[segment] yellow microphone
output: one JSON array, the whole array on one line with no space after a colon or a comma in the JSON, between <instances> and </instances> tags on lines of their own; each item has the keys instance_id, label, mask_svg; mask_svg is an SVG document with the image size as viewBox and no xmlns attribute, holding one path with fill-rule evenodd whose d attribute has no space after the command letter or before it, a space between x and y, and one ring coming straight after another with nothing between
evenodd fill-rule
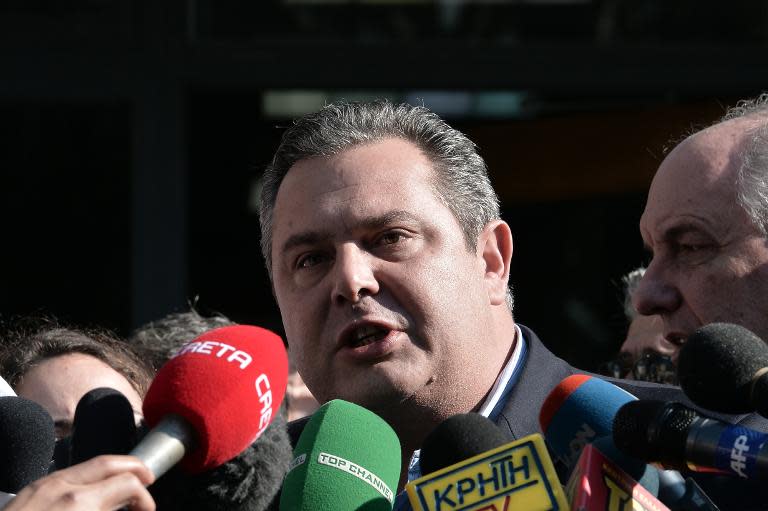
<instances>
[{"instance_id":1,"label":"yellow microphone","mask_svg":"<svg viewBox=\"0 0 768 511\"><path fill-rule=\"evenodd\" d=\"M409 500L414 511L511 511L515 510L538 511L569 511L568 503L541 434L532 434L441 469L408 483L406 489Z\"/></svg>"}]
</instances>

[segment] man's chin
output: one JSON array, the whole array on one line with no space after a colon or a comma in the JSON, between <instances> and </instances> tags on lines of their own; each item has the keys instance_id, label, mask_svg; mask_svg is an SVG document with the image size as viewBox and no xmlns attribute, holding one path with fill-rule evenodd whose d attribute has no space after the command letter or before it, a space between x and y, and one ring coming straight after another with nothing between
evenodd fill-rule
<instances>
[{"instance_id":1,"label":"man's chin","mask_svg":"<svg viewBox=\"0 0 768 511\"><path fill-rule=\"evenodd\" d=\"M379 383L381 384L362 385L352 388L345 389L337 393L336 398L351 402L357 404L377 413L380 410L390 410L399 405L407 399L407 394L403 390L396 387Z\"/></svg>"}]
</instances>

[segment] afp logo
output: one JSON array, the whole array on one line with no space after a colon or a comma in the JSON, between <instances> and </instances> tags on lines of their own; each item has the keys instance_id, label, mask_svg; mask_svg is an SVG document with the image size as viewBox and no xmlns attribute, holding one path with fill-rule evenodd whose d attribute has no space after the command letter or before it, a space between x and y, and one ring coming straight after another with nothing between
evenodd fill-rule
<instances>
[{"instance_id":1,"label":"afp logo","mask_svg":"<svg viewBox=\"0 0 768 511\"><path fill-rule=\"evenodd\" d=\"M730 457L730 466L733 472L744 478L748 477L746 473L747 466L746 463L748 458L745 454L749 452L750 448L748 443L748 439L746 435L739 435L734 442Z\"/></svg>"},{"instance_id":2,"label":"afp logo","mask_svg":"<svg viewBox=\"0 0 768 511\"><path fill-rule=\"evenodd\" d=\"M714 455L714 462L713 466L723 472L747 479L753 478L762 471L763 458L768 440L768 434L740 426L730 426L720 429L718 443Z\"/></svg>"}]
</instances>

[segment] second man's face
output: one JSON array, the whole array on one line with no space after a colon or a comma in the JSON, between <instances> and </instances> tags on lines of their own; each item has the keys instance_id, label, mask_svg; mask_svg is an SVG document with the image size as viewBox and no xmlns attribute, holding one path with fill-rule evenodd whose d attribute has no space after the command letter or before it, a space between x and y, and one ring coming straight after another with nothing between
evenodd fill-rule
<instances>
[{"instance_id":1,"label":"second man's face","mask_svg":"<svg viewBox=\"0 0 768 511\"><path fill-rule=\"evenodd\" d=\"M393 138L354 147L331 157L318 157L301 160L291 168L280 187L275 207L272 247L274 287L292 355L309 388L321 402L333 398L347 399L375 410L406 401L425 402L436 399L448 399L458 377L471 374L473 361L482 349L488 303L482 258L468 249L456 218L434 193L432 164L414 144Z\"/></svg>"},{"instance_id":2,"label":"second man's face","mask_svg":"<svg viewBox=\"0 0 768 511\"><path fill-rule=\"evenodd\" d=\"M665 160L654 178L640 225L642 236L653 257L633 297L635 307L643 314L659 314L663 321L665 338L675 344L682 342L699 327L714 322L726 322L740 324L764 338L768 333L765 310L768 305L768 242L737 200L737 171L741 164L745 127L741 121L729 121L694 135L679 145Z\"/></svg>"}]
</instances>

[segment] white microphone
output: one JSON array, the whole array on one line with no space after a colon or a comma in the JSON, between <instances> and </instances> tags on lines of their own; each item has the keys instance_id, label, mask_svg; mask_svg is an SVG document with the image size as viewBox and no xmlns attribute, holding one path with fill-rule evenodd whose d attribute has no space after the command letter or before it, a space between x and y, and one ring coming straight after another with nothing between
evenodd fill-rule
<instances>
[{"instance_id":1,"label":"white microphone","mask_svg":"<svg viewBox=\"0 0 768 511\"><path fill-rule=\"evenodd\" d=\"M0 376L0 397L4 397L11 396L15 398L16 394L8 383Z\"/></svg>"}]
</instances>

